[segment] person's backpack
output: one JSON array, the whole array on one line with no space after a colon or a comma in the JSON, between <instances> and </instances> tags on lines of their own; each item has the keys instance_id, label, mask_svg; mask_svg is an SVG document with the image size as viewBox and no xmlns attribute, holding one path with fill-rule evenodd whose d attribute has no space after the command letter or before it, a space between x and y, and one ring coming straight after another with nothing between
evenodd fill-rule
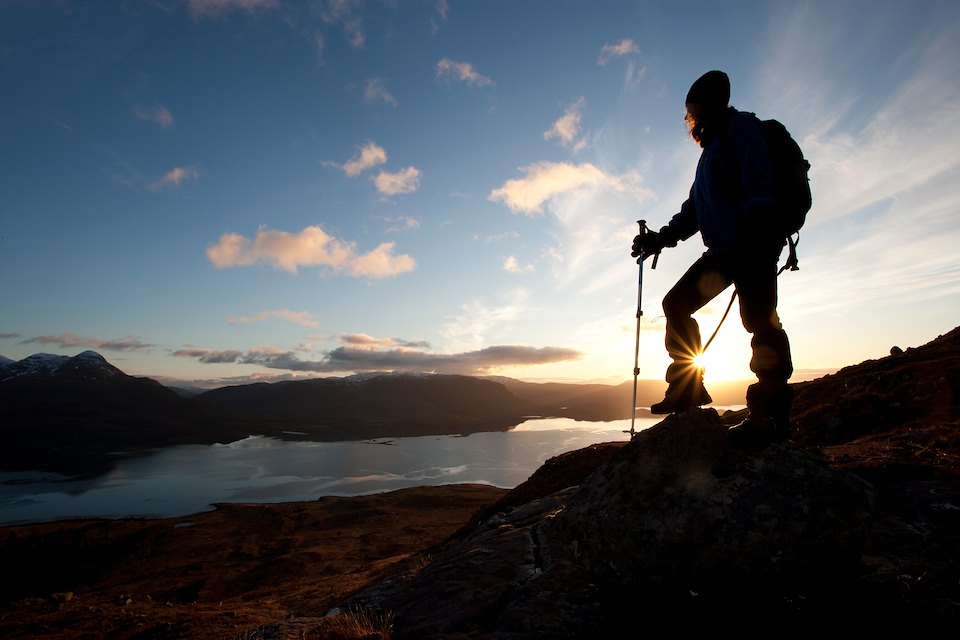
<instances>
[{"instance_id":1,"label":"person's backpack","mask_svg":"<svg viewBox=\"0 0 960 640\"><path fill-rule=\"evenodd\" d=\"M812 198L809 179L810 165L798 144L783 124L774 119L756 119L767 144L774 184L773 189L778 211L781 216L781 229L786 242L789 246L789 255L780 273L788 268L794 271L799 269L796 248L799 242L799 232L812 205Z\"/></svg>"},{"instance_id":2,"label":"person's backpack","mask_svg":"<svg viewBox=\"0 0 960 640\"><path fill-rule=\"evenodd\" d=\"M783 124L774 119L759 120L762 133L767 143L774 183L774 195L778 202L778 208L782 216L782 228L789 247L789 255L787 261L781 269L799 270L796 249L799 239L799 232L812 205L812 197L809 179L810 164L797 143Z\"/></svg>"}]
</instances>

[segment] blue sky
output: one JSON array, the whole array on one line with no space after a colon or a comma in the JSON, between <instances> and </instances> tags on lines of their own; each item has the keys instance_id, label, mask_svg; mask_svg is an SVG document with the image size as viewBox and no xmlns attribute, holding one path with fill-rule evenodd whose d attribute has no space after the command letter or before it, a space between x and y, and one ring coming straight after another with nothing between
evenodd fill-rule
<instances>
[{"instance_id":1,"label":"blue sky","mask_svg":"<svg viewBox=\"0 0 960 640\"><path fill-rule=\"evenodd\" d=\"M781 317L791 339L798 379L927 342L959 324L958 259L960 191L960 4L950 1L895 2L357 1L178 0L91 2L6 0L0 6L0 354L16 360L38 352L72 355L92 348L128 373L209 385L382 370L501 374L524 379L625 381L632 376L638 269L628 252L640 218L656 229L676 213L690 186L700 149L685 134L682 102L692 80L719 67L731 76L733 106L787 123L810 159L814 206L800 240L800 271L781 275ZM644 271L640 377L661 378L665 364L660 299L703 248L696 236ZM733 311L707 354L707 379L748 378L749 340ZM705 336L714 329L729 298L726 293L699 314Z\"/></svg>"}]
</instances>

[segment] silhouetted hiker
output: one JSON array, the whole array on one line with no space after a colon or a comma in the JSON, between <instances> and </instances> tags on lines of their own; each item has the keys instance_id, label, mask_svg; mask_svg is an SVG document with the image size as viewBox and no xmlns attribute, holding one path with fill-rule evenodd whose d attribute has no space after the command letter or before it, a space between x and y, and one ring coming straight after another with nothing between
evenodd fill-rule
<instances>
[{"instance_id":1,"label":"silhouetted hiker","mask_svg":"<svg viewBox=\"0 0 960 640\"><path fill-rule=\"evenodd\" d=\"M789 416L793 390L787 385L793 369L789 343L776 311L778 262L785 240L778 228L770 163L757 117L729 106L730 86L728 75L713 69L694 81L686 97L686 119L691 137L703 148L690 194L676 215L658 232L649 231L634 238L632 255L647 257L687 239L699 231L706 249L666 295L662 303L666 321L666 348L673 361L665 372L668 388L664 399L650 407L653 414L675 413L712 402L703 382L703 369L693 361L702 351L699 326L691 316L732 283L739 297L742 325L752 334L750 367L759 380L747 389L748 419L731 429L731 437L752 442L789 438L790 432Z\"/></svg>"}]
</instances>

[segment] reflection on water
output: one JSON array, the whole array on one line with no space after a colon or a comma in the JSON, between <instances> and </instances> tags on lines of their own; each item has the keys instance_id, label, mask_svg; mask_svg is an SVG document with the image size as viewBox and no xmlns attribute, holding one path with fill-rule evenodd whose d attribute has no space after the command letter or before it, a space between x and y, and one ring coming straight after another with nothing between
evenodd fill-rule
<instances>
[{"instance_id":1,"label":"reflection on water","mask_svg":"<svg viewBox=\"0 0 960 640\"><path fill-rule=\"evenodd\" d=\"M313 500L323 496L353 496L416 486L461 483L482 483L510 489L523 482L550 457L600 442L627 441L630 421L582 422L566 419L531 419L506 432L475 433L468 436L432 436L329 443L278 440L255 436L225 445L172 447L146 457L123 460L113 471L96 478L77 481L47 473L0 473L0 525L82 517L175 517L210 510L215 503L244 502L284 502ZM658 423L659 419L642 418L634 424L638 431Z\"/></svg>"}]
</instances>

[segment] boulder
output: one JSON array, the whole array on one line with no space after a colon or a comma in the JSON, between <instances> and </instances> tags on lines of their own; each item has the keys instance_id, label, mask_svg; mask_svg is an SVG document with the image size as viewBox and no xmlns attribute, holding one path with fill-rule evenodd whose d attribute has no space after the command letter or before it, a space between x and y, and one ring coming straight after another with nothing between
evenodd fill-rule
<instances>
[{"instance_id":1,"label":"boulder","mask_svg":"<svg viewBox=\"0 0 960 640\"><path fill-rule=\"evenodd\" d=\"M711 409L674 415L638 435L579 486L557 519L562 534L574 546L578 560L598 579L617 588L673 588L696 591L742 584L773 586L857 571L869 533L877 491L858 475L826 465L819 457L783 442L760 448L741 448L732 444L717 413Z\"/></svg>"},{"instance_id":2,"label":"boulder","mask_svg":"<svg viewBox=\"0 0 960 640\"><path fill-rule=\"evenodd\" d=\"M361 593L342 605L339 611L364 609L392 615L394 640L451 638L461 634L484 640L519 638L588 638L603 630L611 631L641 613L683 612L703 602L729 602L762 594L775 599L803 592L803 584L838 585L857 571L871 524L876 494L871 484L848 472L828 467L820 458L783 442L760 448L738 448L731 443L717 411L710 409L672 416L611 451L608 459L580 483L485 518L471 533L452 542L416 572L396 576Z\"/></svg>"}]
</instances>

